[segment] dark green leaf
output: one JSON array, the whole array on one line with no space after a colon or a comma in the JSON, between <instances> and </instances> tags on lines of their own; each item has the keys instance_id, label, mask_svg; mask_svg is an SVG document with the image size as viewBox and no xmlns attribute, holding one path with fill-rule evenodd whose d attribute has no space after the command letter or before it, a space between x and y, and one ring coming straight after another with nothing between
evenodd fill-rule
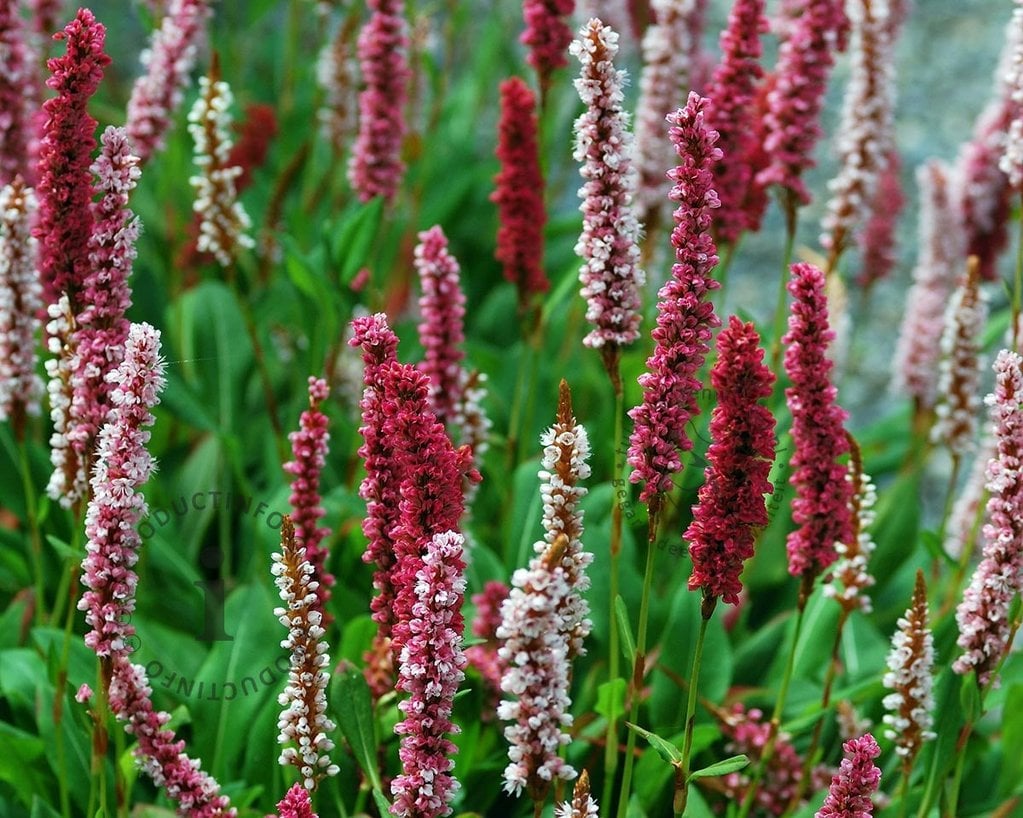
<instances>
[{"instance_id":1,"label":"dark green leaf","mask_svg":"<svg viewBox=\"0 0 1023 818\"><path fill-rule=\"evenodd\" d=\"M681 751L675 745L651 732L631 723L627 721L625 723L627 727L648 741L648 742L664 760L670 763L680 763L682 759Z\"/></svg>"},{"instance_id":2,"label":"dark green leaf","mask_svg":"<svg viewBox=\"0 0 1023 818\"><path fill-rule=\"evenodd\" d=\"M701 778L716 777L729 774L745 768L750 763L749 759L746 755L740 754L720 761L698 770L693 771L689 776L690 780Z\"/></svg>"},{"instance_id":3,"label":"dark green leaf","mask_svg":"<svg viewBox=\"0 0 1023 818\"><path fill-rule=\"evenodd\" d=\"M364 773L376 792L381 786L377 765L377 747L371 693L361 672L357 670L350 670L335 675L331 687L331 700L337 717L338 725L349 744Z\"/></svg>"}]
</instances>

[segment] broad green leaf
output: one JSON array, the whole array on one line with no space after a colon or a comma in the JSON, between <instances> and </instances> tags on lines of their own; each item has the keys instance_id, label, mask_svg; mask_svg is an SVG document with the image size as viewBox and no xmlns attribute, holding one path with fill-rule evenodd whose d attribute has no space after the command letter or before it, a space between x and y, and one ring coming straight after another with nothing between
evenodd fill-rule
<instances>
[{"instance_id":1,"label":"broad green leaf","mask_svg":"<svg viewBox=\"0 0 1023 818\"><path fill-rule=\"evenodd\" d=\"M701 778L716 777L729 774L745 768L750 762L749 758L744 754L740 754L720 761L698 770L693 771L689 776L690 780Z\"/></svg>"},{"instance_id":2,"label":"broad green leaf","mask_svg":"<svg viewBox=\"0 0 1023 818\"><path fill-rule=\"evenodd\" d=\"M390 815L390 803L379 788L380 787L374 787L372 793L374 801L381 815Z\"/></svg>"},{"instance_id":3,"label":"broad green leaf","mask_svg":"<svg viewBox=\"0 0 1023 818\"><path fill-rule=\"evenodd\" d=\"M1004 712L1002 741L1005 751L1002 756L1002 765L999 777L999 791L1003 796L1020 792L1019 786L1023 786L1023 753L1008 748L1023 748L1023 684L1012 684L1007 691Z\"/></svg>"}]
</instances>

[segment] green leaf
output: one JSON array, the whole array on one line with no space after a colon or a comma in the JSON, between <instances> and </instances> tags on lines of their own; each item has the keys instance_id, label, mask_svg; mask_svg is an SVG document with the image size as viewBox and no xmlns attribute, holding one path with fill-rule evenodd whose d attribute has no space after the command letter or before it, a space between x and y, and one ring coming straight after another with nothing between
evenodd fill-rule
<instances>
[{"instance_id":1,"label":"green leaf","mask_svg":"<svg viewBox=\"0 0 1023 818\"><path fill-rule=\"evenodd\" d=\"M626 721L626 726L645 739L657 752L664 760L670 763L681 763L682 759L681 751L673 744L651 732L631 723Z\"/></svg>"},{"instance_id":2,"label":"green leaf","mask_svg":"<svg viewBox=\"0 0 1023 818\"><path fill-rule=\"evenodd\" d=\"M350 670L335 676L331 686L331 700L337 716L338 725L349 744L364 773L368 777L373 788L375 797L381 786L377 765L377 746L371 695L367 684L361 672L357 670Z\"/></svg>"},{"instance_id":3,"label":"green leaf","mask_svg":"<svg viewBox=\"0 0 1023 818\"><path fill-rule=\"evenodd\" d=\"M692 772L689 776L689 780L700 778L716 777L729 774L745 768L750 762L749 758L744 754L740 754L720 761L698 770Z\"/></svg>"},{"instance_id":4,"label":"green leaf","mask_svg":"<svg viewBox=\"0 0 1023 818\"><path fill-rule=\"evenodd\" d=\"M333 259L340 265L340 277L343 284L348 285L359 271L366 263L378 231L383 211L383 197L377 197L368 203L358 208L341 226L332 246Z\"/></svg>"},{"instance_id":5,"label":"green leaf","mask_svg":"<svg viewBox=\"0 0 1023 818\"><path fill-rule=\"evenodd\" d=\"M1003 745L1006 749L1023 747L1023 684L1014 684L1007 690L1003 724ZM1023 780L1023 753L1010 751L1003 754L999 783L999 791L1005 796L1017 791Z\"/></svg>"},{"instance_id":6,"label":"green leaf","mask_svg":"<svg viewBox=\"0 0 1023 818\"><path fill-rule=\"evenodd\" d=\"M50 805L45 802L37 795L33 797L30 818L60 818L60 813L53 809Z\"/></svg>"},{"instance_id":7,"label":"green leaf","mask_svg":"<svg viewBox=\"0 0 1023 818\"><path fill-rule=\"evenodd\" d=\"M977 680L976 673L972 671L962 678L960 693L960 701L964 717L968 721L976 721L981 714L981 701L979 687Z\"/></svg>"},{"instance_id":8,"label":"green leaf","mask_svg":"<svg viewBox=\"0 0 1023 818\"><path fill-rule=\"evenodd\" d=\"M372 791L373 798L381 815L390 815L390 804L387 799L379 788L380 787L375 787Z\"/></svg>"},{"instance_id":9,"label":"green leaf","mask_svg":"<svg viewBox=\"0 0 1023 818\"><path fill-rule=\"evenodd\" d=\"M617 720L624 712L624 706L625 694L627 685L624 679L618 678L601 684L597 690L597 702L595 709L598 714L610 720Z\"/></svg>"},{"instance_id":10,"label":"green leaf","mask_svg":"<svg viewBox=\"0 0 1023 818\"><path fill-rule=\"evenodd\" d=\"M617 595L615 599L615 613L622 651L628 662L628 667L633 667L635 663L635 641L632 634L631 627L625 603L621 595Z\"/></svg>"}]
</instances>

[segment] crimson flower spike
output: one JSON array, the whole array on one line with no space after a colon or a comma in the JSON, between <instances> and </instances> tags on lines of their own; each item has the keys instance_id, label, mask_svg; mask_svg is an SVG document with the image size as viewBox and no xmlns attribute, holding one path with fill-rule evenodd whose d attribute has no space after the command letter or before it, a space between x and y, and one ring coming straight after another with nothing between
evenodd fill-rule
<instances>
[{"instance_id":1,"label":"crimson flower spike","mask_svg":"<svg viewBox=\"0 0 1023 818\"><path fill-rule=\"evenodd\" d=\"M719 259L710 232L713 209L720 205L712 184L712 168L722 155L716 146L717 134L705 122L708 101L691 91L686 107L669 116L669 136L682 163L668 174L674 184L670 196L679 205L674 214L676 224L671 237L676 256L671 276L659 292L657 324L652 333L656 348L646 362L647 370L638 380L644 391L642 403L628 412L634 423L628 454L632 483L644 482L639 498L648 505L654 523L664 494L672 488L672 477L683 469L680 454L693 448L685 426L700 411L695 398L701 383L696 376L705 361L713 328L721 324L707 295L720 285L709 276Z\"/></svg>"},{"instance_id":2,"label":"crimson flower spike","mask_svg":"<svg viewBox=\"0 0 1023 818\"><path fill-rule=\"evenodd\" d=\"M501 110L496 155L500 162L500 170L495 179L495 189L490 198L497 204L499 213L496 258L502 265L504 278L517 286L520 310L525 310L535 295L546 292L550 285L543 268L543 230L547 218L543 195L544 182L539 162L538 141L538 126L533 93L522 79L513 77L500 84Z\"/></svg>"},{"instance_id":3,"label":"crimson flower spike","mask_svg":"<svg viewBox=\"0 0 1023 818\"><path fill-rule=\"evenodd\" d=\"M640 266L640 228L632 209L637 176L631 162L632 137L628 129L628 116L623 107L626 72L615 69L613 61L618 52L618 34L594 17L580 30L580 38L571 43L570 52L581 60L581 74L574 84L587 110L575 121L576 142L573 158L581 163L583 230L574 250L584 261L580 273L583 297L587 300L586 318L594 327L583 339L584 345L598 350L617 393L622 389L619 368L621 349L639 339L641 292L646 276Z\"/></svg>"},{"instance_id":4,"label":"crimson flower spike","mask_svg":"<svg viewBox=\"0 0 1023 818\"><path fill-rule=\"evenodd\" d=\"M852 542L851 500L854 487L847 478L848 468L836 460L850 449L843 425L848 415L836 402L837 391L830 378L833 365L827 354L828 346L835 336L828 324L825 277L821 270L809 263L798 263L791 266L792 278L787 288L795 299L789 321L789 330L781 341L788 346L783 365L793 385L786 390L786 400L793 417L792 434L795 448L790 481L796 488L797 496L793 502L793 519L799 528L789 534L787 545L790 575L803 578L799 606L805 606L814 579L838 558L837 544Z\"/></svg>"},{"instance_id":5,"label":"crimson flower spike","mask_svg":"<svg viewBox=\"0 0 1023 818\"><path fill-rule=\"evenodd\" d=\"M764 123L766 132L764 145L770 162L757 176L757 183L765 187L775 184L783 189L785 213L791 232L797 207L811 200L810 192L801 178L804 170L813 166L813 151L821 132L819 121L830 70L834 63L834 52L844 46L848 23L841 0L808 0L801 15L791 21L787 38L782 42L768 97Z\"/></svg>"},{"instance_id":6,"label":"crimson flower spike","mask_svg":"<svg viewBox=\"0 0 1023 818\"><path fill-rule=\"evenodd\" d=\"M763 0L739 0L732 7L727 26L720 39L722 56L704 93L711 101L707 122L719 133L718 145L723 155L714 168L715 185L721 204L714 217L715 233L718 241L734 243L745 230L756 229L756 220L744 205L754 182L751 158L758 149L754 118L755 97L763 72L760 62L762 51L760 36L767 28Z\"/></svg>"},{"instance_id":7,"label":"crimson flower spike","mask_svg":"<svg viewBox=\"0 0 1023 818\"><path fill-rule=\"evenodd\" d=\"M96 145L93 134L98 123L87 113L87 104L99 85L110 59L104 52L105 29L88 9L80 9L75 18L55 38L66 42L66 55L47 61L51 76L46 83L57 95L43 103L47 118L39 156L39 180L36 191L39 202L39 218L33 234L39 241L40 267L46 304L54 304L61 294L66 294L73 316L81 311L81 291L90 265L88 248L93 222L90 206L93 197L92 178L90 171L91 155Z\"/></svg>"},{"instance_id":8,"label":"crimson flower spike","mask_svg":"<svg viewBox=\"0 0 1023 818\"><path fill-rule=\"evenodd\" d=\"M693 562L693 572L688 583L690 590L702 589L705 606L711 609L719 596L728 604L738 604L741 587L740 576L744 561L753 555L755 532L769 522L764 496L773 492L768 476L775 453L774 416L760 401L770 397L775 377L763 363L764 353L754 326L733 316L717 338L718 359L710 374L711 383L718 394L710 422L711 443L707 456L709 464L691 525L682 536L691 543L689 552Z\"/></svg>"},{"instance_id":9,"label":"crimson flower spike","mask_svg":"<svg viewBox=\"0 0 1023 818\"><path fill-rule=\"evenodd\" d=\"M547 97L553 71L567 65L566 50L574 37L567 21L574 11L575 0L523 0L523 13L525 28L519 40L530 49L526 61L537 71L542 107Z\"/></svg>"},{"instance_id":10,"label":"crimson flower spike","mask_svg":"<svg viewBox=\"0 0 1023 818\"><path fill-rule=\"evenodd\" d=\"M404 169L400 154L406 127L404 109L410 72L407 61L408 36L403 0L367 0L372 15L359 34L357 50L365 87L359 96L359 113L358 134L348 167L348 180L362 202L367 202L376 196L382 196L390 203L396 196Z\"/></svg>"}]
</instances>

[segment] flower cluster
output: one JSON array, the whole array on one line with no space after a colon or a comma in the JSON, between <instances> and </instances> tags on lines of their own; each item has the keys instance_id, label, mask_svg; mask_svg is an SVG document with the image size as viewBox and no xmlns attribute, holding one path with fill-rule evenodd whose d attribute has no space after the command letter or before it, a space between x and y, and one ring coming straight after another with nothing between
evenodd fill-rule
<instances>
[{"instance_id":1,"label":"flower cluster","mask_svg":"<svg viewBox=\"0 0 1023 818\"><path fill-rule=\"evenodd\" d=\"M975 548L984 514L986 471L988 463L995 455L995 446L993 437L989 434L984 434L975 454L973 464L964 484L955 501L946 528L946 536L943 544L947 554L957 560L966 559L966 551L972 554Z\"/></svg>"},{"instance_id":2,"label":"flower cluster","mask_svg":"<svg viewBox=\"0 0 1023 818\"><path fill-rule=\"evenodd\" d=\"M651 0L650 8L656 17L643 35L642 46L643 65L639 83L639 98L636 109L635 161L638 174L638 186L636 196L637 218L649 227L658 214L667 207L666 197L669 189L665 170L673 164L672 146L665 139L665 120L677 106L677 101L686 91L695 72L693 62L697 44L692 35L691 18L702 14L700 0Z\"/></svg>"},{"instance_id":3,"label":"flower cluster","mask_svg":"<svg viewBox=\"0 0 1023 818\"><path fill-rule=\"evenodd\" d=\"M850 435L850 465L847 478L853 485L854 489L850 502L850 515L852 530L852 537L849 542L836 542L837 559L823 587L824 595L835 599L847 614L858 609L868 614L872 609L872 602L866 591L876 583L868 568L868 562L876 546L868 530L875 518L874 506L877 500L876 488L863 468L861 450Z\"/></svg>"},{"instance_id":4,"label":"flower cluster","mask_svg":"<svg viewBox=\"0 0 1023 818\"><path fill-rule=\"evenodd\" d=\"M397 705L405 717L394 729L402 738L399 754L403 772L392 781L391 790L395 797L392 813L403 818L438 818L452 813L450 804L461 786L451 773L455 764L451 757L458 749L445 735L460 732L451 719L454 697L463 678L466 659L461 647L464 625L460 609L465 593L464 563L462 559L463 537L454 530L435 534L430 541L416 577L410 636L403 646L399 658L398 688L410 696Z\"/></svg>"},{"instance_id":5,"label":"flower cluster","mask_svg":"<svg viewBox=\"0 0 1023 818\"><path fill-rule=\"evenodd\" d=\"M763 75L760 59L762 51L760 36L767 28L763 0L739 0L732 7L726 28L721 36L721 58L704 93L710 101L708 116L709 125L719 133L718 145L723 155L714 167L714 185L722 206L715 212L715 235L720 242L735 242L746 229L756 229L759 220L745 205L754 181L751 159L758 149L755 125L755 100L759 82Z\"/></svg>"},{"instance_id":6,"label":"flower cluster","mask_svg":"<svg viewBox=\"0 0 1023 818\"><path fill-rule=\"evenodd\" d=\"M769 522L764 496L773 492L769 475L775 452L774 417L760 401L771 396L774 375L763 363L764 352L759 346L759 337L753 325L732 316L728 327L717 338L718 359L710 374L711 382L718 395L710 422L711 444L707 454L708 466L697 504L693 510L693 521L682 537L691 543L689 552L693 562L693 571L688 584L691 590L702 589L705 598L721 597L727 603L738 604L741 589L740 576L744 561L753 555L755 531Z\"/></svg>"},{"instance_id":7,"label":"flower cluster","mask_svg":"<svg viewBox=\"0 0 1023 818\"><path fill-rule=\"evenodd\" d=\"M777 737L763 777L756 789L754 802L759 809L771 815L781 815L788 811L791 802L798 790L816 789L827 781L830 774L825 767L817 766L811 770L811 787L800 786L803 776L803 761L786 734L781 733ZM772 726L761 711L755 708L747 711L741 704L736 704L730 712L721 715L723 731L729 740L726 746L727 752L747 754L754 762L761 758L772 731ZM751 782L748 774L737 772L722 777L726 796L736 802L742 801Z\"/></svg>"},{"instance_id":8,"label":"flower cluster","mask_svg":"<svg viewBox=\"0 0 1023 818\"><path fill-rule=\"evenodd\" d=\"M318 818L312 810L309 791L297 783L290 788L281 801L277 805L278 814L277 818Z\"/></svg>"},{"instance_id":9,"label":"flower cluster","mask_svg":"<svg viewBox=\"0 0 1023 818\"><path fill-rule=\"evenodd\" d=\"M905 311L894 358L894 388L912 397L919 409L933 408L937 395L937 385L944 312L965 255L965 241L949 169L939 162L932 161L919 168L917 175L920 197L918 259L913 271L913 283L907 294Z\"/></svg>"},{"instance_id":10,"label":"flower cluster","mask_svg":"<svg viewBox=\"0 0 1023 818\"><path fill-rule=\"evenodd\" d=\"M153 33L149 47L141 55L143 73L134 83L127 107L126 131L137 154L144 161L163 146L164 138L183 99L185 87L205 33L205 26L213 11L208 0L170 0L158 30Z\"/></svg>"},{"instance_id":11,"label":"flower cluster","mask_svg":"<svg viewBox=\"0 0 1023 818\"><path fill-rule=\"evenodd\" d=\"M410 74L405 53L408 43L403 0L367 0L372 14L360 33L357 47L364 87L359 96L359 113L358 134L348 167L348 177L361 202L366 202L378 195L391 202L396 195L404 169L400 154L405 130L404 108Z\"/></svg>"},{"instance_id":12,"label":"flower cluster","mask_svg":"<svg viewBox=\"0 0 1023 818\"><path fill-rule=\"evenodd\" d=\"M559 805L555 811L555 818L598 818L599 814L598 805L590 793L590 783L587 771L583 770L575 784L572 799Z\"/></svg>"},{"instance_id":13,"label":"flower cluster","mask_svg":"<svg viewBox=\"0 0 1023 818\"><path fill-rule=\"evenodd\" d=\"M852 232L868 213L893 137L894 85L894 54L888 0L853 0L846 4L853 33L851 52L852 60L851 73L843 104L837 151L840 165L839 174L828 183L831 196L822 224L822 244L830 253L832 266L846 248Z\"/></svg>"},{"instance_id":14,"label":"flower cluster","mask_svg":"<svg viewBox=\"0 0 1023 818\"><path fill-rule=\"evenodd\" d=\"M219 71L215 63L211 75L200 77L200 94L188 116L189 130L195 143L194 161L200 172L189 180L196 193L193 209L201 218L197 247L199 251L211 253L221 266L230 266L240 249L254 247L254 241L246 232L252 224L237 195L237 180L243 171L240 166L231 164L229 159L232 143L229 131L230 113L233 97L227 83L219 79Z\"/></svg>"},{"instance_id":15,"label":"flower cluster","mask_svg":"<svg viewBox=\"0 0 1023 818\"><path fill-rule=\"evenodd\" d=\"M112 415L98 436L96 465L91 478L91 496L85 518L87 553L82 566L82 583L88 588L77 604L91 629L85 636L85 643L101 657L127 657L129 650L126 641L135 631L128 621L134 608L137 577L133 569L141 542L135 526L146 513L146 502L139 490L156 467L145 447L151 434L145 429L155 421L150 411L158 402L158 395L164 384L164 364L160 357L160 333L148 324L133 324L126 340L124 361L108 376Z\"/></svg>"},{"instance_id":16,"label":"flower cluster","mask_svg":"<svg viewBox=\"0 0 1023 818\"><path fill-rule=\"evenodd\" d=\"M331 596L330 588L335 584L335 577L326 571L327 550L319 544L330 533L329 529L318 525L325 513L320 492L320 479L328 450L329 434L327 430L328 419L320 409L320 403L328 397L329 391L326 380L310 377L308 381L309 408L301 414L299 430L289 434L293 459L284 465L284 471L293 476L289 498L297 543L304 549L305 557L313 568L316 581L317 610L324 616L324 625L329 625L332 618L326 611L326 604Z\"/></svg>"},{"instance_id":17,"label":"flower cluster","mask_svg":"<svg viewBox=\"0 0 1023 818\"><path fill-rule=\"evenodd\" d=\"M414 262L421 284L419 338L424 351L424 359L418 368L429 377L429 403L431 411L440 423L447 424L452 420L459 404L465 376L462 368L464 335L465 297L459 281L460 270L458 262L449 252L447 238L439 225L420 233L414 253Z\"/></svg>"},{"instance_id":18,"label":"flower cluster","mask_svg":"<svg viewBox=\"0 0 1023 818\"><path fill-rule=\"evenodd\" d=\"M43 384L37 373L36 336L40 323L37 315L42 307L42 292L36 271L37 240L31 236L30 226L36 211L36 201L33 191L18 177L0 190L0 421L10 419L15 430L20 435L26 415L39 415Z\"/></svg>"},{"instance_id":19,"label":"flower cluster","mask_svg":"<svg viewBox=\"0 0 1023 818\"><path fill-rule=\"evenodd\" d=\"M1008 618L1009 607L1020 589L1023 572L1023 474L1020 470L1020 459L1023 454L1023 414L1019 408L1023 399L1023 359L1016 353L1003 349L997 356L994 366L996 380L995 391L985 399L990 409L997 453L987 467L987 488L990 494L987 506L988 523L983 528L983 555L956 611L960 634L957 642L963 653L952 666L955 672L963 674L975 669L980 685L987 685L1007 646L1010 629Z\"/></svg>"},{"instance_id":20,"label":"flower cluster","mask_svg":"<svg viewBox=\"0 0 1023 818\"><path fill-rule=\"evenodd\" d=\"M574 592L561 562L568 545L568 537L562 534L543 554L532 559L528 568L517 569L512 578L512 591L502 607L502 623L496 634L503 643L498 655L505 667L501 688L513 698L500 702L497 718L512 722L503 731L509 743L509 763L504 772L505 790L516 795L525 790L533 801L542 801L554 779L571 780L576 771L561 758L561 748L571 741L567 731L573 722L569 692L571 669L566 624L560 614L564 601Z\"/></svg>"},{"instance_id":21,"label":"flower cluster","mask_svg":"<svg viewBox=\"0 0 1023 818\"><path fill-rule=\"evenodd\" d=\"M857 242L861 258L860 270L855 279L856 284L865 290L869 289L874 283L889 276L899 262L896 241L899 218L906 203L901 181L901 160L897 149L892 148L887 154L880 170L872 201L868 203L869 214L862 230L858 233Z\"/></svg>"},{"instance_id":22,"label":"flower cluster","mask_svg":"<svg viewBox=\"0 0 1023 818\"><path fill-rule=\"evenodd\" d=\"M501 607L511 591L503 582L491 580L485 584L482 592L474 595L471 600L476 609L476 615L472 623L472 632L475 637L484 640L482 644L475 644L464 650L468 664L479 672L487 687L488 703L483 712L482 717L485 721L493 718L500 696L503 666L498 653L499 645L497 630L501 623Z\"/></svg>"},{"instance_id":23,"label":"flower cluster","mask_svg":"<svg viewBox=\"0 0 1023 818\"><path fill-rule=\"evenodd\" d=\"M709 276L718 260L710 233L712 210L720 205L712 185L712 168L722 155L715 145L718 136L704 121L708 101L691 91L686 106L670 116L670 138L682 163L668 174L674 184L670 198L679 205L674 214L676 223L671 238L677 256L670 280L659 290L657 324L652 333L656 348L646 364L648 371L638 378L644 392L642 404L628 412L634 423L628 454L632 483L645 482L639 498L649 504L672 488L672 476L682 470L680 451L690 450L693 442L687 437L686 426L699 411L695 396L700 384L696 376L707 355L712 329L720 323L707 296L720 285Z\"/></svg>"},{"instance_id":24,"label":"flower cluster","mask_svg":"<svg viewBox=\"0 0 1023 818\"><path fill-rule=\"evenodd\" d=\"M283 745L294 743L297 747L284 747L278 761L282 766L293 765L299 770L305 789L313 790L324 777L338 774L339 768L330 761L329 752L335 747L328 735L336 726L326 715L326 688L329 681L327 645L324 641L323 615L320 611L314 568L306 556L306 549L298 540L291 519L285 516L282 526L281 552L272 554L274 580L285 606L274 609L274 614L288 630L288 637L281 641L281 647L291 652L288 683L277 699L283 708L278 721L278 741Z\"/></svg>"},{"instance_id":25,"label":"flower cluster","mask_svg":"<svg viewBox=\"0 0 1023 818\"><path fill-rule=\"evenodd\" d=\"M575 4L574 0L523 0L523 14L525 26L519 40L530 49L526 61L537 71L542 98L546 98L546 93L550 85L550 76L553 71L567 65L566 50L572 39L572 32L567 21L574 9Z\"/></svg>"},{"instance_id":26,"label":"flower cluster","mask_svg":"<svg viewBox=\"0 0 1023 818\"><path fill-rule=\"evenodd\" d=\"M550 286L543 267L543 231L546 220L546 211L543 198L544 184L539 162L538 129L534 95L524 81L513 76L500 85L501 107L498 144L496 152L501 168L495 179L495 189L490 199L497 204L499 212L496 258L502 265L504 278L516 285L521 306L525 306L534 294L546 292Z\"/></svg>"},{"instance_id":27,"label":"flower cluster","mask_svg":"<svg viewBox=\"0 0 1023 818\"><path fill-rule=\"evenodd\" d=\"M352 40L357 19L353 14L324 47L319 56L316 67L317 82L324 95L324 102L317 114L322 130L337 156L344 152L356 128L358 118L355 103L355 61L352 54Z\"/></svg>"},{"instance_id":28,"label":"flower cluster","mask_svg":"<svg viewBox=\"0 0 1023 818\"><path fill-rule=\"evenodd\" d=\"M584 261L580 272L581 294L587 301L586 319L595 327L582 339L584 344L601 350L606 366L613 379L617 377L619 348L634 343L639 337L641 291L646 276L639 266L639 226L632 207L637 175L631 164L632 142L622 90L626 80L625 72L614 68L613 61L618 52L618 34L597 19L592 19L580 30L580 38L572 42L569 51L581 61L582 69L575 86L587 110L575 121L575 144L573 158L582 164L580 170L584 183L578 194L582 197L583 230L574 250Z\"/></svg>"},{"instance_id":29,"label":"flower cluster","mask_svg":"<svg viewBox=\"0 0 1023 818\"><path fill-rule=\"evenodd\" d=\"M790 481L798 490L791 514L798 528L789 535L787 545L790 575L812 579L837 559L837 543L850 543L853 539L850 505L854 487L847 477L848 469L836 460L849 449L843 426L847 414L836 402L837 391L830 378L833 365L827 356L827 347L835 335L829 327L824 274L810 263L796 263L791 267L792 277L787 288L794 298L788 331L781 341L788 346L783 365L793 385L786 390L786 400L793 417L792 434L795 446Z\"/></svg>"},{"instance_id":30,"label":"flower cluster","mask_svg":"<svg viewBox=\"0 0 1023 818\"><path fill-rule=\"evenodd\" d=\"M47 118L39 156L39 179L36 190L40 215L32 234L39 240L40 268L46 304L54 304L61 294L67 294L71 313L76 316L80 311L81 291L89 266L89 242L92 231L91 203L93 195L90 167L92 152L96 145L93 135L97 123L87 112L88 101L96 90L111 59L104 52L105 30L88 9L80 9L72 22L55 37L66 41L66 55L47 62L51 75L46 84L57 93L43 105Z\"/></svg>"},{"instance_id":31,"label":"flower cluster","mask_svg":"<svg viewBox=\"0 0 1023 818\"><path fill-rule=\"evenodd\" d=\"M1015 108L1014 114L1006 135L1005 149L999 161L999 168L1008 178L1010 186L1017 191L1023 190L1023 6L1017 1L1010 23L1010 56L1011 64L1004 78L1009 97Z\"/></svg>"},{"instance_id":32,"label":"flower cluster","mask_svg":"<svg viewBox=\"0 0 1023 818\"><path fill-rule=\"evenodd\" d=\"M984 292L980 289L978 260L974 256L970 259L968 275L957 288L946 310L944 330L941 341L941 350L944 356L940 365L937 393L936 420L931 432L933 441L946 443L954 458L960 458L973 448L980 401L978 397L982 364L980 354L983 344L982 334L987 320L987 306Z\"/></svg>"},{"instance_id":33,"label":"flower cluster","mask_svg":"<svg viewBox=\"0 0 1023 818\"><path fill-rule=\"evenodd\" d=\"M927 591L922 571L918 570L911 605L902 618L898 619L898 629L892 638L892 647L887 659L888 670L883 677L884 686L894 692L884 697L883 704L886 711L883 722L891 728L885 731L886 737L896 743L896 751L903 759L904 764L908 770L924 742L936 737L932 731L934 703L933 693L934 655L933 637L928 621Z\"/></svg>"},{"instance_id":34,"label":"flower cluster","mask_svg":"<svg viewBox=\"0 0 1023 818\"><path fill-rule=\"evenodd\" d=\"M31 53L25 41L25 32L18 11L18 4L9 1L0 4L0 54L4 55L0 69L0 187L12 183L19 175L24 183L30 183L34 178L33 168L29 160L28 146L30 137L29 106L29 96L33 83L32 60Z\"/></svg>"},{"instance_id":35,"label":"flower cluster","mask_svg":"<svg viewBox=\"0 0 1023 818\"><path fill-rule=\"evenodd\" d=\"M821 133L819 117L823 104L829 72L834 63L834 51L841 46L847 24L841 0L814 0L805 5L805 10L791 22L787 38L782 42L770 90L767 97L765 148L770 158L769 165L758 174L757 182L765 187L776 184L787 190L795 202L807 204L812 198L801 177L804 170L813 165L813 149Z\"/></svg>"},{"instance_id":36,"label":"flower cluster","mask_svg":"<svg viewBox=\"0 0 1023 818\"><path fill-rule=\"evenodd\" d=\"M880 784L881 770L874 765L874 759L880 755L880 749L872 735L867 734L860 738L850 740L843 745L845 756L838 772L833 778L823 805L815 814L815 818L869 818L873 813L872 795Z\"/></svg>"}]
</instances>

